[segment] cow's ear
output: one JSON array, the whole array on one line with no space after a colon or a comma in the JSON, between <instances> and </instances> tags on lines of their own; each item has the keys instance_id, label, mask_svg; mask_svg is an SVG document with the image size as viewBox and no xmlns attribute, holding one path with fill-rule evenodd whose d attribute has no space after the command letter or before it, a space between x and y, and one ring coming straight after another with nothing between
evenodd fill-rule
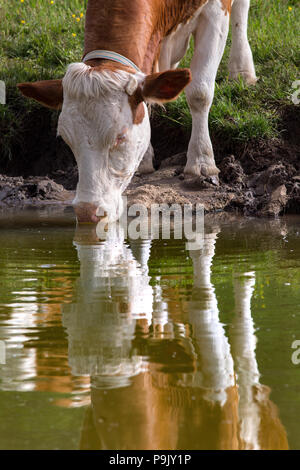
<instances>
[{"instance_id":1,"label":"cow's ear","mask_svg":"<svg viewBox=\"0 0 300 470\"><path fill-rule=\"evenodd\" d=\"M142 95L145 101L150 102L158 103L162 103L170 101L175 100L187 85L191 82L192 78L191 71L188 69L177 69L175 70L169 70L162 73L158 73L147 76L143 85L142 90Z\"/></svg>"},{"instance_id":2,"label":"cow's ear","mask_svg":"<svg viewBox=\"0 0 300 470\"><path fill-rule=\"evenodd\" d=\"M21 83L17 85L22 94L27 97L35 100L47 107L57 109L61 109L63 101L63 91L62 80L51 80L47 81L41 81L30 83Z\"/></svg>"}]
</instances>

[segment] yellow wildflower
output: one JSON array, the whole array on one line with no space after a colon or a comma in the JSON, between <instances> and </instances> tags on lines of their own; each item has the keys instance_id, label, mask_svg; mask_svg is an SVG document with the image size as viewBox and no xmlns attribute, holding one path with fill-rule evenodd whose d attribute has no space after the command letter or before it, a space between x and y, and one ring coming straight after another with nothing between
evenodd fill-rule
<instances>
[{"instance_id":1,"label":"yellow wildflower","mask_svg":"<svg viewBox=\"0 0 300 470\"><path fill-rule=\"evenodd\" d=\"M290 6L288 8L289 11L292 11L293 8Z\"/></svg>"}]
</instances>

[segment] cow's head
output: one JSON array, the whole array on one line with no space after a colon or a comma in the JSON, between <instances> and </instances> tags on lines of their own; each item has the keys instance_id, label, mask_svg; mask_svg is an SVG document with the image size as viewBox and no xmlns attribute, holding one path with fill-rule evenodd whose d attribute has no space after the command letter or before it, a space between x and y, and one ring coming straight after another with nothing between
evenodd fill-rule
<instances>
[{"instance_id":1,"label":"cow's head","mask_svg":"<svg viewBox=\"0 0 300 470\"><path fill-rule=\"evenodd\" d=\"M18 84L18 87L25 96L32 98L49 107L58 109L62 108L58 125L58 133L72 149L78 165L79 178L74 205L79 222L95 222L107 215L110 221L118 219L122 211L122 194L138 167L150 143L150 127L148 111L146 103L163 103L175 99L192 78L189 69L173 70L147 76L117 64L108 66L91 67L83 63L75 63L70 65L63 80L57 80Z\"/></svg>"}]
</instances>

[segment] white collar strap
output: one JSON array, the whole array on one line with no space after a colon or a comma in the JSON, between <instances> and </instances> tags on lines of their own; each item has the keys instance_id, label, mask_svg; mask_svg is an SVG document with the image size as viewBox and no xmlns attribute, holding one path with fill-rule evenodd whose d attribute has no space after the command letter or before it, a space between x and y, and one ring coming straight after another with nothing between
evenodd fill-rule
<instances>
[{"instance_id":1,"label":"white collar strap","mask_svg":"<svg viewBox=\"0 0 300 470\"><path fill-rule=\"evenodd\" d=\"M85 62L89 60L96 59L104 59L114 61L133 68L138 72L142 71L130 60L124 56L112 51L102 50L94 50L96 51L92 51L85 55L82 61Z\"/></svg>"}]
</instances>

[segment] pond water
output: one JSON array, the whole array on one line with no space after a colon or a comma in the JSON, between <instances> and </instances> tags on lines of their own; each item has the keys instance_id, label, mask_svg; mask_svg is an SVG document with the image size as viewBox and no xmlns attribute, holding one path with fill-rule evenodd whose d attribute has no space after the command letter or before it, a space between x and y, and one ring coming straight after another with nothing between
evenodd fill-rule
<instances>
[{"instance_id":1,"label":"pond water","mask_svg":"<svg viewBox=\"0 0 300 470\"><path fill-rule=\"evenodd\" d=\"M206 218L204 244L200 251L187 251L185 242L180 240L124 241L121 237L100 243L94 227L76 228L73 213L67 209L58 211L52 208L0 215L0 381L0 449L300 449L300 354L292 346L300 347L300 217L284 218L276 221L243 219L222 216Z\"/></svg>"}]
</instances>

